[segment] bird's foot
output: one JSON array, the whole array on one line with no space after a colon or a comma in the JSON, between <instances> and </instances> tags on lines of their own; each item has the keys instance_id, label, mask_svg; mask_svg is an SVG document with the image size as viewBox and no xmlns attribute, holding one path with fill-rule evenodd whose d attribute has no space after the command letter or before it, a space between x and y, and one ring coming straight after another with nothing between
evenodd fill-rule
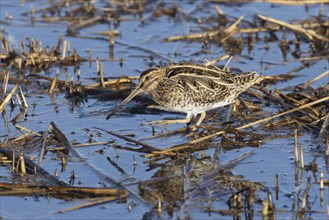
<instances>
[{"instance_id":1,"label":"bird's foot","mask_svg":"<svg viewBox=\"0 0 329 220\"><path fill-rule=\"evenodd\" d=\"M196 125L187 125L186 128L185 133L188 134L192 132L196 132L198 130L198 126Z\"/></svg>"}]
</instances>

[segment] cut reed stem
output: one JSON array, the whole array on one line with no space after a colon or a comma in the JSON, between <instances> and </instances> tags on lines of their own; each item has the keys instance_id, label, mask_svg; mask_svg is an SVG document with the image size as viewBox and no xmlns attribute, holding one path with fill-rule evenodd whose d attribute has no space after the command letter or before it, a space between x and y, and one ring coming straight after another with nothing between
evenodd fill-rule
<instances>
[{"instance_id":1,"label":"cut reed stem","mask_svg":"<svg viewBox=\"0 0 329 220\"><path fill-rule=\"evenodd\" d=\"M24 157L22 156L19 157L20 167L21 172L24 176L26 173L26 171Z\"/></svg>"},{"instance_id":2,"label":"cut reed stem","mask_svg":"<svg viewBox=\"0 0 329 220\"><path fill-rule=\"evenodd\" d=\"M301 144L300 146L300 150L301 164L302 169L304 169L304 159L303 148Z\"/></svg>"},{"instance_id":3,"label":"cut reed stem","mask_svg":"<svg viewBox=\"0 0 329 220\"><path fill-rule=\"evenodd\" d=\"M324 190L324 174L322 170L320 173L320 190Z\"/></svg>"},{"instance_id":4,"label":"cut reed stem","mask_svg":"<svg viewBox=\"0 0 329 220\"><path fill-rule=\"evenodd\" d=\"M2 112L5 108L8 103L9 102L13 95L19 87L20 83L17 83L14 87L6 97L3 101L0 106L0 113L2 113Z\"/></svg>"},{"instance_id":5,"label":"cut reed stem","mask_svg":"<svg viewBox=\"0 0 329 220\"><path fill-rule=\"evenodd\" d=\"M299 162L299 158L298 154L299 156L298 149L298 130L296 127L294 130L294 142L295 158L295 163L298 163Z\"/></svg>"}]
</instances>

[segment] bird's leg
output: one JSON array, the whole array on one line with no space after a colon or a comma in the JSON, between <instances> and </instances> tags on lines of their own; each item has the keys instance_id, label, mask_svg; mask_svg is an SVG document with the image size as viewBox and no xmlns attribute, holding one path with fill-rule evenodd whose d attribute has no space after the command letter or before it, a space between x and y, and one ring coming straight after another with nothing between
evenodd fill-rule
<instances>
[{"instance_id":1,"label":"bird's leg","mask_svg":"<svg viewBox=\"0 0 329 220\"><path fill-rule=\"evenodd\" d=\"M200 126L200 125L204 119L206 115L206 112L202 112L201 111L200 116L196 124L194 125L187 124L186 131L186 133L189 133L191 131L197 131L197 127Z\"/></svg>"},{"instance_id":2,"label":"bird's leg","mask_svg":"<svg viewBox=\"0 0 329 220\"><path fill-rule=\"evenodd\" d=\"M230 117L232 113L233 108L235 103L233 103L229 105L229 107L226 118L226 123L230 121Z\"/></svg>"},{"instance_id":3,"label":"bird's leg","mask_svg":"<svg viewBox=\"0 0 329 220\"><path fill-rule=\"evenodd\" d=\"M174 120L176 119L168 120L160 120L152 121L144 123L142 124L157 125L158 125L176 124L177 123L186 124L190 123L191 119L191 116L186 116L186 118L184 119L178 119Z\"/></svg>"},{"instance_id":4,"label":"bird's leg","mask_svg":"<svg viewBox=\"0 0 329 220\"><path fill-rule=\"evenodd\" d=\"M200 126L201 122L203 121L206 116L206 112L201 112L199 119L196 124L196 126Z\"/></svg>"}]
</instances>

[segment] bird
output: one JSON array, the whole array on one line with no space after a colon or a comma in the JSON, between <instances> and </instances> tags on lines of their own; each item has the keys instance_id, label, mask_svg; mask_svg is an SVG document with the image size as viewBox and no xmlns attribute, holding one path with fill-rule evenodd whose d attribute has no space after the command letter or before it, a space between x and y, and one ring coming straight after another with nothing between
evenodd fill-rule
<instances>
[{"instance_id":1,"label":"bird","mask_svg":"<svg viewBox=\"0 0 329 220\"><path fill-rule=\"evenodd\" d=\"M268 76L261 75L255 71L247 72L234 73L220 69L216 66L206 66L201 64L187 63L180 63L176 64L170 64L164 67L151 68L141 73L139 79L139 83L135 89L105 118L109 119L127 103L138 94L142 92L148 92L153 100L158 104L160 109L176 112L185 113L186 115L185 119L167 120L163 120L153 121L153 124L161 124L184 123L189 124L193 118L200 114L198 121L196 122L196 126L200 126L206 115L206 111L233 104L239 95L253 85L259 83Z\"/></svg>"}]
</instances>

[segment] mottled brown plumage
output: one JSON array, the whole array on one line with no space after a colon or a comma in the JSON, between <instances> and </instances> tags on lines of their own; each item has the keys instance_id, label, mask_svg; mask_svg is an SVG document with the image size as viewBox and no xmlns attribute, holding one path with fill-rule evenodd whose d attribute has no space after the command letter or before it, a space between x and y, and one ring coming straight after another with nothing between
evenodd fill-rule
<instances>
[{"instance_id":1,"label":"mottled brown plumage","mask_svg":"<svg viewBox=\"0 0 329 220\"><path fill-rule=\"evenodd\" d=\"M250 86L263 80L266 76L262 76L255 72L241 73L231 73L223 71L215 67L207 67L202 65L190 64L171 64L163 68L153 68L145 71L140 75L139 84L135 90L114 110L107 116L107 120L120 109L125 104L142 91L147 91L155 102L159 104L161 109L185 113L187 114L186 119L182 120L171 120L161 121L162 124L175 123L186 123L190 122L192 116L202 114L196 125L200 125L205 116L207 110L216 108L234 103L239 94L247 90Z\"/></svg>"}]
</instances>

